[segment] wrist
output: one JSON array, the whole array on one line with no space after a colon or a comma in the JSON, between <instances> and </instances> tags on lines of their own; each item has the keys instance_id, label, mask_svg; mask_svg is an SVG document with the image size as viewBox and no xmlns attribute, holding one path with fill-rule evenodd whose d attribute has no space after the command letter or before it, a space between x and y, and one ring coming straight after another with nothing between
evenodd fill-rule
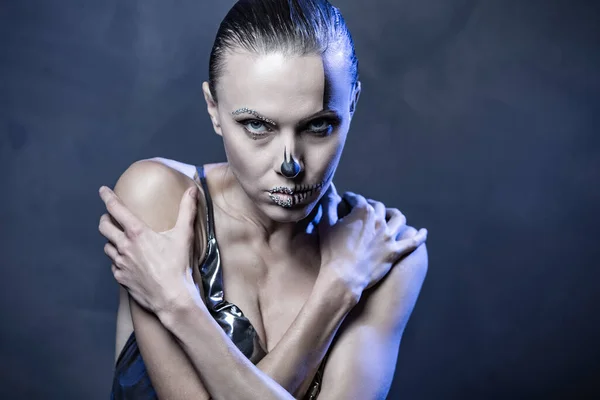
<instances>
[{"instance_id":1,"label":"wrist","mask_svg":"<svg viewBox=\"0 0 600 400\"><path fill-rule=\"evenodd\" d=\"M178 295L173 297L168 303L168 305L155 312L156 315L163 325L169 330L179 321L183 319L187 315L198 309L205 309L205 306L193 281L189 282L186 280L183 287L178 291Z\"/></svg>"},{"instance_id":2,"label":"wrist","mask_svg":"<svg viewBox=\"0 0 600 400\"><path fill-rule=\"evenodd\" d=\"M322 267L317 279L313 291L317 291L317 298L326 299L333 302L341 309L347 309L347 312L354 307L359 301L362 294L362 289L355 287L343 279L337 274L330 273L331 269L326 267Z\"/></svg>"}]
</instances>

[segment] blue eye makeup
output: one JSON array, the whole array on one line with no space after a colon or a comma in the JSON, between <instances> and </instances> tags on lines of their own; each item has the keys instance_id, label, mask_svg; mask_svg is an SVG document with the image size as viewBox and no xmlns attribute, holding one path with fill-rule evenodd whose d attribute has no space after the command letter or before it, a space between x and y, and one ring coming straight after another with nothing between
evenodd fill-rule
<instances>
[{"instance_id":1,"label":"blue eye makeup","mask_svg":"<svg viewBox=\"0 0 600 400\"><path fill-rule=\"evenodd\" d=\"M341 115L334 110L326 109L318 112L298 122L296 129L299 133L305 133L317 138L321 138L329 136L342 122ZM244 119L236 120L237 123L241 125L246 133L251 139L256 140L268 137L273 132L277 130L278 126L276 122L247 107L244 107L231 112L232 116L239 116L243 114L248 114L252 116Z\"/></svg>"}]
</instances>

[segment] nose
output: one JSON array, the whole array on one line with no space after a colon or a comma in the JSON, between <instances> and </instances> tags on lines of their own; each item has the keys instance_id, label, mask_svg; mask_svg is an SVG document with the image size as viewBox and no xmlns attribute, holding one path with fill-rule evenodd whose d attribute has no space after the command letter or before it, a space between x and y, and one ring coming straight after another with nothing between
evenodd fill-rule
<instances>
[{"instance_id":1,"label":"nose","mask_svg":"<svg viewBox=\"0 0 600 400\"><path fill-rule=\"evenodd\" d=\"M287 154L287 150L284 146L284 153L283 157L284 157L282 164L281 162L280 170L283 175L288 178L295 178L300 173L301 167L298 161L294 158L293 154Z\"/></svg>"},{"instance_id":2,"label":"nose","mask_svg":"<svg viewBox=\"0 0 600 400\"><path fill-rule=\"evenodd\" d=\"M303 169L302 160L298 147L295 141L296 140L295 135L289 135L283 142L283 149L281 149L278 157L276 157L275 166L276 171L285 177L289 179L295 178L302 173Z\"/></svg>"}]
</instances>

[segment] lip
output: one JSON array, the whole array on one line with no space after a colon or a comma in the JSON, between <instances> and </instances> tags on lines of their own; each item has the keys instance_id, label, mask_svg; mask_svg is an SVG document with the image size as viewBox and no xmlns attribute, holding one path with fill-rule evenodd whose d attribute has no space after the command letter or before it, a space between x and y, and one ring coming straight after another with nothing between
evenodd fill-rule
<instances>
[{"instance_id":1,"label":"lip","mask_svg":"<svg viewBox=\"0 0 600 400\"><path fill-rule=\"evenodd\" d=\"M293 189L285 186L279 186L268 190L269 196L272 202L273 202L279 206L286 208L290 208L303 205L310 201L322 186L322 184L298 186L299 188L304 190Z\"/></svg>"},{"instance_id":2,"label":"lip","mask_svg":"<svg viewBox=\"0 0 600 400\"><path fill-rule=\"evenodd\" d=\"M285 186L277 186L267 191L271 194L284 194L291 195L307 193L319 189L324 185L321 183L317 184L309 185L301 185L297 187L292 188Z\"/></svg>"}]
</instances>

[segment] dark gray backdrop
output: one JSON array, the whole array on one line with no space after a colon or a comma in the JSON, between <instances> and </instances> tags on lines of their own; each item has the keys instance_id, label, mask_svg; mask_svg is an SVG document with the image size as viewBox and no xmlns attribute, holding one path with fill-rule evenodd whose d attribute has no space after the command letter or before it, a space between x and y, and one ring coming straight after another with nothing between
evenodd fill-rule
<instances>
[{"instance_id":1,"label":"dark gray backdrop","mask_svg":"<svg viewBox=\"0 0 600 400\"><path fill-rule=\"evenodd\" d=\"M356 191L402 209L411 225L429 228L430 271L403 340L390 399L472 399L571 398L572 394L600 393L600 365L598 296L600 169L599 3L591 1L338 0L356 41L364 90L336 179L339 189ZM117 292L96 226L104 208L96 192L101 184L113 185L119 175L132 161L157 155L193 163L224 161L221 139L212 133L201 92L214 33L233 1L84 0L4 1L0 6L0 187L1 263L0 399L107 399L112 375Z\"/></svg>"}]
</instances>

